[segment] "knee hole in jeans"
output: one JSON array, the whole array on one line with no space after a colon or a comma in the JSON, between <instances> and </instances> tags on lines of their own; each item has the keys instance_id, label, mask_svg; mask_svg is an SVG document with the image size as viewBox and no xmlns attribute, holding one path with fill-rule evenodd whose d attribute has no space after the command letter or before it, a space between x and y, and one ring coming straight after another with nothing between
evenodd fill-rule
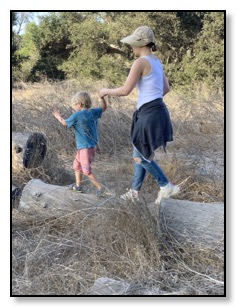
<instances>
[{"instance_id":1,"label":"knee hole in jeans","mask_svg":"<svg viewBox=\"0 0 236 307\"><path fill-rule=\"evenodd\" d=\"M133 158L136 163L140 164L141 162L141 158L137 157L135 157Z\"/></svg>"}]
</instances>

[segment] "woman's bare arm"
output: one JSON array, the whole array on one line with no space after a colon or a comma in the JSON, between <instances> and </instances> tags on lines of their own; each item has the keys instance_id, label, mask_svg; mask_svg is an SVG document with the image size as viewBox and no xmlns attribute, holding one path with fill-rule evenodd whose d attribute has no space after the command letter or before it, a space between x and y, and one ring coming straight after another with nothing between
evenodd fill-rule
<instances>
[{"instance_id":1,"label":"woman's bare arm","mask_svg":"<svg viewBox=\"0 0 236 307\"><path fill-rule=\"evenodd\" d=\"M126 96L130 94L134 88L137 82L142 74L144 68L145 62L143 59L139 59L135 60L131 68L128 76L123 86L116 88L112 89L106 88L102 88L100 91L100 97L103 97L107 95L114 96Z\"/></svg>"},{"instance_id":2,"label":"woman's bare arm","mask_svg":"<svg viewBox=\"0 0 236 307\"><path fill-rule=\"evenodd\" d=\"M163 73L163 96L165 96L170 90L169 83L167 78L164 72Z\"/></svg>"}]
</instances>

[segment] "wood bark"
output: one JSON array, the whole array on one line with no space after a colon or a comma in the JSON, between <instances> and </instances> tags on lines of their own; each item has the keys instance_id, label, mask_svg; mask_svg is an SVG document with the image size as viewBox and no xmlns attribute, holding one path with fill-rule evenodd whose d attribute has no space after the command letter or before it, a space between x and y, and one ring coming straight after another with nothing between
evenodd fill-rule
<instances>
[{"instance_id":1,"label":"wood bark","mask_svg":"<svg viewBox=\"0 0 236 307\"><path fill-rule=\"evenodd\" d=\"M12 132L12 164L13 170L18 170L24 168L35 168L39 166L43 161L45 157L47 149L47 141L45 136L41 133L24 133Z\"/></svg>"},{"instance_id":2,"label":"wood bark","mask_svg":"<svg viewBox=\"0 0 236 307\"><path fill-rule=\"evenodd\" d=\"M94 195L82 193L75 191L70 190L69 187L53 185L45 183L39 179L31 179L23 189L18 208L21 211L31 214L39 215L47 217L58 217L69 213L78 210L88 208L96 207L97 201L98 203L98 198Z\"/></svg>"},{"instance_id":3,"label":"wood bark","mask_svg":"<svg viewBox=\"0 0 236 307\"><path fill-rule=\"evenodd\" d=\"M202 203L183 200L171 199L163 199L160 204L158 218L161 231L162 234L171 237L182 245L188 242L204 247L216 249L221 253L224 247L224 203Z\"/></svg>"}]
</instances>

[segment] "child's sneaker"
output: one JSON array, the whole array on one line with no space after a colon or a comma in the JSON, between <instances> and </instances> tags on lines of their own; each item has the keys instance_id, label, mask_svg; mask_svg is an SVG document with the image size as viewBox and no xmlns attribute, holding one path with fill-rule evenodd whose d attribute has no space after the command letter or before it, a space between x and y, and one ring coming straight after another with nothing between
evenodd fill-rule
<instances>
[{"instance_id":1,"label":"child's sneaker","mask_svg":"<svg viewBox=\"0 0 236 307\"><path fill-rule=\"evenodd\" d=\"M113 193L106 188L102 188L102 189L96 191L96 196L100 197L109 196L114 196L114 193Z\"/></svg>"},{"instance_id":2,"label":"child's sneaker","mask_svg":"<svg viewBox=\"0 0 236 307\"><path fill-rule=\"evenodd\" d=\"M121 199L126 200L131 200L132 202L139 201L139 192L135 190L131 189L128 192L120 196Z\"/></svg>"},{"instance_id":3,"label":"child's sneaker","mask_svg":"<svg viewBox=\"0 0 236 307\"><path fill-rule=\"evenodd\" d=\"M81 187L76 185L77 184L73 184L69 186L69 189L75 191L80 192L78 193L83 193L83 191Z\"/></svg>"},{"instance_id":4,"label":"child's sneaker","mask_svg":"<svg viewBox=\"0 0 236 307\"><path fill-rule=\"evenodd\" d=\"M175 185L170 182L165 186L160 188L160 190L158 194L158 198L156 199L155 204L160 204L162 198L169 198L169 197L177 194L178 192L179 194L180 189L178 185Z\"/></svg>"}]
</instances>

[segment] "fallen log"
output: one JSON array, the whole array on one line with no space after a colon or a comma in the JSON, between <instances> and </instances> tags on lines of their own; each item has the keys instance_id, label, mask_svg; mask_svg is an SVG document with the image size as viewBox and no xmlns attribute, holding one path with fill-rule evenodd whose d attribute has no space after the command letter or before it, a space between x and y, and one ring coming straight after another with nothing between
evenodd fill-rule
<instances>
[{"instance_id":1,"label":"fallen log","mask_svg":"<svg viewBox=\"0 0 236 307\"><path fill-rule=\"evenodd\" d=\"M47 141L45 136L41 133L20 133L12 132L12 166L13 170L18 170L24 168L35 168L39 166L43 161L45 157L47 150Z\"/></svg>"},{"instance_id":2,"label":"fallen log","mask_svg":"<svg viewBox=\"0 0 236 307\"><path fill-rule=\"evenodd\" d=\"M163 199L160 205L158 217L160 227L162 235L171 238L179 244L179 246L183 246L189 242L192 244L197 244L200 246L213 249L220 254L223 252L224 246L224 203L202 203L183 200L171 199Z\"/></svg>"},{"instance_id":3,"label":"fallen log","mask_svg":"<svg viewBox=\"0 0 236 307\"><path fill-rule=\"evenodd\" d=\"M41 215L47 217L58 217L80 209L96 207L96 204L98 199L95 195L87 194L69 190L69 188L65 186L60 186L48 184L39 179L31 179L23 189L18 208L18 210L23 211L29 214Z\"/></svg>"},{"instance_id":4,"label":"fallen log","mask_svg":"<svg viewBox=\"0 0 236 307\"><path fill-rule=\"evenodd\" d=\"M181 246L188 243L194 244L216 250L222 253L224 246L224 205L220 203L200 203L183 200L171 199L163 199L159 208L158 218L155 220L159 228L160 235L166 242L171 238ZM89 208L96 208L99 204L98 197L91 194L79 193L75 191L71 191L68 187L48 184L38 179L31 179L24 188L22 192L19 204L18 209L29 214L34 214L44 216L58 217L77 210ZM155 208L148 206L153 216L157 213L157 208L155 204ZM120 199L116 201L118 209ZM145 206L139 202L138 206Z\"/></svg>"}]
</instances>

